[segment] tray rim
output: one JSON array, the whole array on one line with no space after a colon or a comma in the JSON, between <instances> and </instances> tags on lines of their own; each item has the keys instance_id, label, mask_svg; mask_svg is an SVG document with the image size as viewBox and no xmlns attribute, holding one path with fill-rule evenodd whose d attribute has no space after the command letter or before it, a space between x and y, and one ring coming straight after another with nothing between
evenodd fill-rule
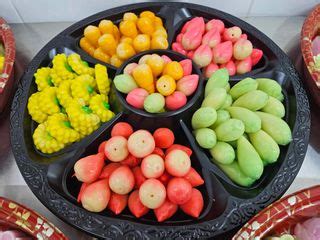
<instances>
[{"instance_id":1,"label":"tray rim","mask_svg":"<svg viewBox=\"0 0 320 240\"><path fill-rule=\"evenodd\" d=\"M241 228L233 238L233 240L245 240L249 237L252 238L257 238L266 237L265 234L267 233L280 222L275 221L280 213L281 215L281 223L298 213L310 207L319 206L320 194L320 185L316 185L311 187L300 190L280 199L272 204L256 215L247 223ZM265 216L269 216L268 220L264 220ZM272 212L273 209L277 212ZM259 226L259 228L256 227Z\"/></svg>"},{"instance_id":2,"label":"tray rim","mask_svg":"<svg viewBox=\"0 0 320 240\"><path fill-rule=\"evenodd\" d=\"M35 211L21 204L4 197L0 197L0 220L5 220L9 223L14 226L18 229L35 237L44 238L46 237L50 240L64 239L68 239L56 226ZM50 227L51 229L49 233L47 229ZM47 228L45 227L45 223L49 227Z\"/></svg>"},{"instance_id":3,"label":"tray rim","mask_svg":"<svg viewBox=\"0 0 320 240\"><path fill-rule=\"evenodd\" d=\"M10 77L13 73L13 67L15 59L15 55L16 51L15 42L14 36L10 26L9 25L4 19L0 17L0 36L3 40L3 44L5 49L5 60L3 68L3 72L0 72L0 98L2 93L6 90L6 86L8 85L8 81L12 81L14 80Z\"/></svg>"},{"instance_id":4,"label":"tray rim","mask_svg":"<svg viewBox=\"0 0 320 240\"><path fill-rule=\"evenodd\" d=\"M134 236L138 238L147 238L151 237L162 238L167 237L172 238L183 237L207 237L214 236L235 228L264 206L279 198L289 186L295 177L302 163L306 151L310 128L310 119L309 104L297 73L286 55L272 40L268 38L261 32L251 25L231 15L215 9L209 8L215 15L224 15L223 19L230 19L234 21L238 21L240 25L245 26L250 33L259 36L262 43L269 47L272 52L281 60L279 65L291 78L294 88L295 93L299 99L297 103L297 110L296 124L293 130L294 134L294 138L292 143L295 147L295 151L290 147L287 161L281 166L280 170L285 169L288 171L277 175L274 179L270 181L266 188L270 189L273 192L269 194L261 193L253 199L245 200L240 204L235 196L229 199L227 208L231 215L223 214L218 218L205 222L184 226L172 227L168 226L154 227L144 224L128 222L119 220L117 224L109 225L103 225L100 230L101 234L96 234L99 229L92 226L92 222L101 222L104 218L100 216L91 216L88 213L84 214L83 209L68 202L66 203L62 197L54 192L50 187L44 190L43 187L47 186L46 171L46 167L32 161L32 166L26 156L17 152L24 151L25 144L23 139L19 139L19 134L23 134L22 130L17 128L23 117L23 113L15 110L15 106L24 102L26 97L23 93L23 89L28 87L28 81L22 81L20 84L14 100L11 115L11 137L13 149L20 171L29 173L23 175L32 191L37 194L40 189L40 194L35 195L53 212L60 218L78 228L100 237L117 236L121 235L130 236ZM159 4L173 5L178 4L180 7L195 8L202 11L208 11L208 7L193 4L178 2L149 2L135 4L114 8L98 13L77 23L80 23L87 19L93 18L102 14L110 14L114 11L131 9L148 4L152 6ZM28 71L41 55L53 45L52 40L47 45L43 47L29 65ZM81 221L77 220L70 222L74 215L80 216ZM68 215L65 211L68 207L72 210ZM46 197L56 200L48 203ZM70 27L56 37L67 31ZM260 203L262 206L255 206ZM226 228L223 224L229 225ZM240 210L235 213L235 209ZM144 229L146 225L149 229Z\"/></svg>"},{"instance_id":5,"label":"tray rim","mask_svg":"<svg viewBox=\"0 0 320 240\"><path fill-rule=\"evenodd\" d=\"M313 82L318 89L320 88L320 70L316 70L314 67L315 63L314 61L311 47L312 43L312 39L314 36L315 32L320 30L320 25L315 24L320 20L320 3L313 8L313 9L308 15L303 24L301 32L300 41L300 46L304 62L312 78Z\"/></svg>"}]
</instances>

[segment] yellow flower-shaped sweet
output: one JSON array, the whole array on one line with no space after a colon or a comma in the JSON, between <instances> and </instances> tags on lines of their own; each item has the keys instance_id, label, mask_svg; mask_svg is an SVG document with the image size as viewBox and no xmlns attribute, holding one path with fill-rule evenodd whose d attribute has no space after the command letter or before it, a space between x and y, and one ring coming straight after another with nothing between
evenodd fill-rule
<instances>
[{"instance_id":1,"label":"yellow flower-shaped sweet","mask_svg":"<svg viewBox=\"0 0 320 240\"><path fill-rule=\"evenodd\" d=\"M72 101L73 98L71 92L71 85L73 80L65 80L67 81L63 81L59 86L57 90L57 97L59 101L60 104L65 108L66 108L69 102Z\"/></svg>"},{"instance_id":2,"label":"yellow flower-shaped sweet","mask_svg":"<svg viewBox=\"0 0 320 240\"><path fill-rule=\"evenodd\" d=\"M40 92L38 92L33 94L29 97L27 106L28 110L29 113L32 119L38 123L42 123L43 122L47 119L48 115L40 110L39 105L39 98Z\"/></svg>"},{"instance_id":3,"label":"yellow flower-shaped sweet","mask_svg":"<svg viewBox=\"0 0 320 240\"><path fill-rule=\"evenodd\" d=\"M109 78L108 79L108 75L107 68L106 67L100 64L96 64L95 67L95 77L97 85L97 86L99 93L103 94L108 95L108 94L110 90L110 82L111 82Z\"/></svg>"},{"instance_id":4,"label":"yellow flower-shaped sweet","mask_svg":"<svg viewBox=\"0 0 320 240\"><path fill-rule=\"evenodd\" d=\"M39 107L40 111L48 115L52 115L52 114L60 112L59 102L56 94L57 90L57 88L55 87L49 87L47 88L46 88L42 91L38 93L38 101L37 103Z\"/></svg>"},{"instance_id":5,"label":"yellow flower-shaped sweet","mask_svg":"<svg viewBox=\"0 0 320 240\"><path fill-rule=\"evenodd\" d=\"M79 54L73 53L74 54L70 54L67 58L68 63L71 67L74 72L79 75L88 74L92 76L94 75L94 69L90 67L89 67L88 63L82 60Z\"/></svg>"},{"instance_id":6,"label":"yellow flower-shaped sweet","mask_svg":"<svg viewBox=\"0 0 320 240\"><path fill-rule=\"evenodd\" d=\"M108 97L104 95L97 94L90 99L90 106L89 106L95 114L97 114L102 122L106 122L110 120L113 116L114 118L114 114L111 110L110 112L110 106L108 102Z\"/></svg>"},{"instance_id":7,"label":"yellow flower-shaped sweet","mask_svg":"<svg viewBox=\"0 0 320 240\"><path fill-rule=\"evenodd\" d=\"M54 69L49 69L51 70L50 73L50 77L52 82L54 86L58 87L64 80L58 75ZM67 81L66 79L65 81Z\"/></svg>"},{"instance_id":8,"label":"yellow flower-shaped sweet","mask_svg":"<svg viewBox=\"0 0 320 240\"><path fill-rule=\"evenodd\" d=\"M94 78L89 75L81 75L74 79L71 84L71 91L73 98L82 100L86 103L84 104L88 104L91 97L92 96L96 94L94 90L95 85L95 81Z\"/></svg>"},{"instance_id":9,"label":"yellow flower-shaped sweet","mask_svg":"<svg viewBox=\"0 0 320 240\"><path fill-rule=\"evenodd\" d=\"M80 136L78 132L73 129L72 128L68 118L66 114L60 113L56 113L56 114L49 116L46 122L46 128L50 135L56 139L58 141L64 144L67 144L72 143L79 140Z\"/></svg>"},{"instance_id":10,"label":"yellow flower-shaped sweet","mask_svg":"<svg viewBox=\"0 0 320 240\"><path fill-rule=\"evenodd\" d=\"M46 128L46 124L41 122L35 130L33 136L33 140L35 145L37 149L44 153L51 153L56 152L64 148L65 146L64 144L58 141L53 137L50 134L47 130Z\"/></svg>"},{"instance_id":11,"label":"yellow flower-shaped sweet","mask_svg":"<svg viewBox=\"0 0 320 240\"><path fill-rule=\"evenodd\" d=\"M34 75L36 84L37 84L38 91L41 91L45 89L46 88L53 86L53 84L51 76L51 69L48 67L43 67L39 69L38 69L36 73Z\"/></svg>"},{"instance_id":12,"label":"yellow flower-shaped sweet","mask_svg":"<svg viewBox=\"0 0 320 240\"><path fill-rule=\"evenodd\" d=\"M99 127L100 123L100 118L95 114L93 112L88 106L82 105L77 101L73 99L68 105L66 109L66 112L69 118L72 127L83 136L89 135L91 133Z\"/></svg>"},{"instance_id":13,"label":"yellow flower-shaped sweet","mask_svg":"<svg viewBox=\"0 0 320 240\"><path fill-rule=\"evenodd\" d=\"M105 122L111 119L114 115L108 103L108 96L111 81L108 77L107 67L97 63L94 68L89 67L85 61L82 61L80 55L74 53L69 55L68 57L64 54L57 54L52 61L53 67L40 67L34 75L38 90L38 92L33 94L29 97L27 108L33 120L39 123L33 134L33 140L36 148L44 153L51 153L56 152L90 134L98 128L101 122Z\"/></svg>"},{"instance_id":14,"label":"yellow flower-shaped sweet","mask_svg":"<svg viewBox=\"0 0 320 240\"><path fill-rule=\"evenodd\" d=\"M64 54L57 54L53 59L52 61L53 65L53 69L55 72L62 80L66 80L73 79L75 75L72 70L72 69L69 64L68 64L66 55Z\"/></svg>"}]
</instances>

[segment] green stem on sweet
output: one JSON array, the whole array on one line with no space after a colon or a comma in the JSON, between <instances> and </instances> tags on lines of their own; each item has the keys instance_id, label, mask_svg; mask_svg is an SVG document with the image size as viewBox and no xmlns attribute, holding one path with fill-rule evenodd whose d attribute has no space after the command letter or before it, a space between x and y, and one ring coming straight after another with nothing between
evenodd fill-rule
<instances>
[{"instance_id":1,"label":"green stem on sweet","mask_svg":"<svg viewBox=\"0 0 320 240\"><path fill-rule=\"evenodd\" d=\"M110 108L110 104L104 101L103 102L103 106L107 109L109 110Z\"/></svg>"},{"instance_id":2,"label":"green stem on sweet","mask_svg":"<svg viewBox=\"0 0 320 240\"><path fill-rule=\"evenodd\" d=\"M54 86L54 85L52 81L52 77L49 75L47 78L47 82L50 86Z\"/></svg>"},{"instance_id":3,"label":"green stem on sweet","mask_svg":"<svg viewBox=\"0 0 320 240\"><path fill-rule=\"evenodd\" d=\"M73 73L74 72L70 65L69 65L66 61L64 65L65 67L68 71Z\"/></svg>"},{"instance_id":4,"label":"green stem on sweet","mask_svg":"<svg viewBox=\"0 0 320 240\"><path fill-rule=\"evenodd\" d=\"M54 97L54 103L59 106L60 106L60 103L57 97Z\"/></svg>"},{"instance_id":5,"label":"green stem on sweet","mask_svg":"<svg viewBox=\"0 0 320 240\"><path fill-rule=\"evenodd\" d=\"M85 113L90 114L92 113L92 110L87 106L82 106L81 108Z\"/></svg>"},{"instance_id":6,"label":"green stem on sweet","mask_svg":"<svg viewBox=\"0 0 320 240\"><path fill-rule=\"evenodd\" d=\"M63 125L68 128L71 128L71 123L68 121L63 121Z\"/></svg>"},{"instance_id":7,"label":"green stem on sweet","mask_svg":"<svg viewBox=\"0 0 320 240\"><path fill-rule=\"evenodd\" d=\"M50 140L54 139L53 138L49 132L47 132L46 138Z\"/></svg>"},{"instance_id":8,"label":"green stem on sweet","mask_svg":"<svg viewBox=\"0 0 320 240\"><path fill-rule=\"evenodd\" d=\"M64 114L66 114L66 111L64 107L60 106L60 112Z\"/></svg>"},{"instance_id":9,"label":"green stem on sweet","mask_svg":"<svg viewBox=\"0 0 320 240\"><path fill-rule=\"evenodd\" d=\"M88 90L89 94L92 94L94 92L94 88L90 86L87 86L87 92Z\"/></svg>"},{"instance_id":10,"label":"green stem on sweet","mask_svg":"<svg viewBox=\"0 0 320 240\"><path fill-rule=\"evenodd\" d=\"M84 61L82 61L82 63L84 66L89 67L89 66L88 62Z\"/></svg>"}]
</instances>

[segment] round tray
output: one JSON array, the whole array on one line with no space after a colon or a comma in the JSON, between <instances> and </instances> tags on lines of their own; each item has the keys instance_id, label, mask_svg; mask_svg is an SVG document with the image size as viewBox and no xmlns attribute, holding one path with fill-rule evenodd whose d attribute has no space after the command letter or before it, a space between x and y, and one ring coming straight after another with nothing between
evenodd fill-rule
<instances>
[{"instance_id":1,"label":"round tray","mask_svg":"<svg viewBox=\"0 0 320 240\"><path fill-rule=\"evenodd\" d=\"M297 73L285 53L260 31L243 21L229 14L203 6L184 3L174 3L151 2L123 6L101 12L76 23L62 32L49 42L33 59L26 70L21 80L13 102L11 116L11 138L13 152L20 170L30 188L43 204L61 219L74 226L97 237L114 239L119 238L137 239L216 238L220 235L236 230L255 214L265 207L279 198L291 184L298 172L303 161L307 149L310 127L310 116L308 100ZM35 150L32 139L33 123L26 109L28 98L36 89L33 76L38 67L48 66L55 54L62 53L77 52L90 64L103 63L91 57L78 47L78 43L85 27L89 24L97 24L102 19L109 19L115 22L120 20L124 12L131 11L137 13L146 10L151 10L163 19L168 33L169 45L173 42L175 36L184 23L193 16L202 16L206 19L217 18L222 19L227 26L237 25L247 34L254 46L264 51L263 59L252 72L243 75L230 77L231 86L246 76L257 77L269 77L279 82L282 86L285 97L286 114L285 118L292 130L293 140L288 146L282 147L280 157L277 163L267 167L261 179L249 188L240 187L234 183L215 165L210 161L208 152L202 150L196 143L191 131L191 117L194 111L200 106L204 93L199 94L190 107L178 114L167 114L148 116L130 110L127 104L121 103L113 86L111 92L110 100L112 109L118 114L112 120L104 124L97 130L89 136L58 153L50 155L42 154ZM107 210L100 213L92 213L85 210L76 201L76 196L80 188L80 183L71 177L74 163L81 157L95 152L100 142L110 136L111 127L118 121L126 121L132 124L135 129L143 128L152 131L159 127L170 127L176 134L178 143L190 146L194 153L192 157L193 166L200 172L205 180L205 185L200 188L204 197L204 209L198 220L187 216L180 212L169 220L162 223L156 222L155 217L150 213L139 219L134 218L127 210L117 216ZM108 68L109 76L114 77L117 69L111 65L105 64ZM203 80L199 87L203 89L205 83Z\"/></svg>"}]
</instances>

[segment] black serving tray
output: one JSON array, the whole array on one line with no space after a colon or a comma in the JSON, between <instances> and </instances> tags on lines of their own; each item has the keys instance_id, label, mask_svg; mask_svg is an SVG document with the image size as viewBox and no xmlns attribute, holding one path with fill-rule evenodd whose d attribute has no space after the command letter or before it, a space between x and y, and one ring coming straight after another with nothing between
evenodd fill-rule
<instances>
[{"instance_id":1,"label":"black serving tray","mask_svg":"<svg viewBox=\"0 0 320 240\"><path fill-rule=\"evenodd\" d=\"M118 7L98 13L76 23L62 32L50 41L32 60L22 77L12 105L11 118L11 140L13 152L19 168L28 185L41 202L56 215L66 222L79 229L99 238L116 239L192 239L197 238L226 239L227 234L242 226L245 222L262 209L282 196L294 179L300 168L307 150L310 127L310 114L308 100L297 73L287 56L275 43L254 27L231 15L208 7L193 4L177 2L148 2ZM234 84L245 77L269 77L281 83L285 97L286 120L292 130L293 140L289 145L281 148L281 154L278 162L266 168L263 177L250 188L241 187L234 183L215 165L209 160L209 154L198 146L192 135L190 123L192 114L199 106L203 99L204 79L196 65L192 71L200 75L199 88L190 99L187 106L181 110L159 114L151 114L132 108L124 101L123 96L112 87L110 99L112 108L116 115L112 120L104 124L89 136L55 154L42 154L34 148L32 137L34 124L28 114L26 106L29 96L36 91L33 75L39 67L48 66L56 53L76 52L91 65L98 63L106 65L111 78L120 73L126 64L135 60L137 55L130 59L118 69L93 58L79 48L79 40L85 27L90 24L97 25L101 19L110 19L118 23L124 12L130 11L139 13L145 10L151 10L163 19L168 35L169 47L185 22L193 16L202 16L206 19L218 18L224 21L227 26L236 25L240 27L256 47L263 50L264 56L260 63L249 73L231 77L230 84ZM179 211L170 219L162 223L157 223L153 214L150 213L139 219L134 218L127 209L117 217L107 210L100 213L92 213L85 210L75 200L81 184L72 177L74 163L81 157L95 152L99 144L110 136L111 126L120 121L126 121L132 124L135 129L147 129L152 131L159 127L169 127L174 131L178 143L190 146L193 150L192 164L202 175L206 183L198 189L203 193L205 203L203 211L198 219L191 218ZM183 59L183 55L167 50L152 50L139 54L154 53L164 53L179 59Z\"/></svg>"}]
</instances>

